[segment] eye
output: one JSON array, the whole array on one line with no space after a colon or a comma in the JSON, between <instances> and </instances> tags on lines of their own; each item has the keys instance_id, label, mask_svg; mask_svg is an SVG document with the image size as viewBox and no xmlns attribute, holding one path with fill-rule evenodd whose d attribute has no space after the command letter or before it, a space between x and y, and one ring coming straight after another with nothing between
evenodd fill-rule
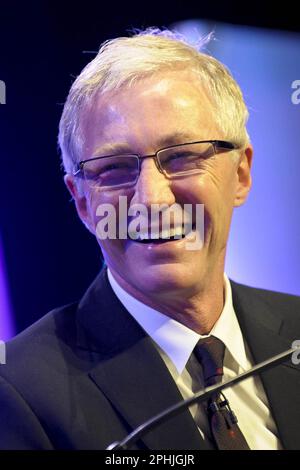
<instances>
[{"instance_id":1,"label":"eye","mask_svg":"<svg viewBox=\"0 0 300 470\"><path fill-rule=\"evenodd\" d=\"M125 163L112 163L104 166L100 169L99 168L99 173L103 173L115 170L129 169L129 165Z\"/></svg>"},{"instance_id":2,"label":"eye","mask_svg":"<svg viewBox=\"0 0 300 470\"><path fill-rule=\"evenodd\" d=\"M201 155L195 153L189 152L176 152L178 153L173 153L170 155L168 157L165 161L165 165L172 169L184 167L188 167L192 165L195 165L195 162L199 162L201 159Z\"/></svg>"},{"instance_id":3,"label":"eye","mask_svg":"<svg viewBox=\"0 0 300 470\"><path fill-rule=\"evenodd\" d=\"M87 178L92 179L96 179L106 177L112 175L134 171L136 168L136 161L131 159L127 161L126 157L121 159L117 159L111 160L106 159L100 160L92 160L86 163L85 168L85 174Z\"/></svg>"},{"instance_id":4,"label":"eye","mask_svg":"<svg viewBox=\"0 0 300 470\"><path fill-rule=\"evenodd\" d=\"M168 157L167 161L170 161L182 158L193 157L193 156L196 157L198 156L190 152L176 152L178 153L173 153L170 155Z\"/></svg>"}]
</instances>

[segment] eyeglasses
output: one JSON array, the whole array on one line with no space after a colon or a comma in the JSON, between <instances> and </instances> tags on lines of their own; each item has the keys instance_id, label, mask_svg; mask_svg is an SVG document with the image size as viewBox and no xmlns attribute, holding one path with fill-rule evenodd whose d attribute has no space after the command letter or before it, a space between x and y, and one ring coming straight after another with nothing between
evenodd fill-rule
<instances>
[{"instance_id":1,"label":"eyeglasses","mask_svg":"<svg viewBox=\"0 0 300 470\"><path fill-rule=\"evenodd\" d=\"M155 154L141 156L137 154L109 155L105 156L93 157L87 160L80 161L73 174L74 176L81 177L88 182L92 188L98 187L104 189L126 187L135 185L139 177L141 165L141 160L148 158L154 158L158 170L168 178L172 178L199 173L203 171L203 165L205 161L220 151L233 150L239 148L234 144L229 142L218 140L208 140L176 145L158 150Z\"/></svg>"}]
</instances>

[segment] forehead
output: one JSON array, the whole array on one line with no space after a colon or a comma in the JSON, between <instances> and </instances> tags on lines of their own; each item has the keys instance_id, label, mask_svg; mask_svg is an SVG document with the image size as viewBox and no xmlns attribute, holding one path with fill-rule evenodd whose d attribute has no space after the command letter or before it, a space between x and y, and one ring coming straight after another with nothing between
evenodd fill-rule
<instances>
[{"instance_id":1,"label":"forehead","mask_svg":"<svg viewBox=\"0 0 300 470\"><path fill-rule=\"evenodd\" d=\"M150 151L150 145L155 150L156 143L164 140L166 136L175 135L185 135L197 140L222 137L216 128L214 108L208 94L201 84L199 79L190 73L179 71L174 71L143 79L128 88L123 88L115 92L111 92L96 96L94 102L83 120L83 126L85 142L84 153L86 158L93 153L94 149L102 144L119 143L126 143L137 151L145 151L146 146Z\"/></svg>"}]
</instances>

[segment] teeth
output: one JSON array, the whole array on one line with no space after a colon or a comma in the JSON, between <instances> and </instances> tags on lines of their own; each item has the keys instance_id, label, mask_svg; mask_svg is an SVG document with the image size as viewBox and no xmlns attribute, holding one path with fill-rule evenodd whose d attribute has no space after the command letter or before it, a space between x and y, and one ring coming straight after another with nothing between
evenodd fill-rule
<instances>
[{"instance_id":1,"label":"teeth","mask_svg":"<svg viewBox=\"0 0 300 470\"><path fill-rule=\"evenodd\" d=\"M141 241L149 239L168 239L173 237L180 238L184 236L191 231L191 227L188 223L188 225L174 227L168 230L168 229L163 230L158 233L156 230L152 232L151 233L150 231L148 236L148 232L142 233L137 233L135 232L131 234L131 238L137 240L141 240Z\"/></svg>"},{"instance_id":2,"label":"teeth","mask_svg":"<svg viewBox=\"0 0 300 470\"><path fill-rule=\"evenodd\" d=\"M192 225L190 224L186 224L188 225L184 225L183 230L184 235L186 235L192 231L193 229Z\"/></svg>"},{"instance_id":3,"label":"teeth","mask_svg":"<svg viewBox=\"0 0 300 470\"><path fill-rule=\"evenodd\" d=\"M177 236L182 236L184 233L184 228L179 226L178 228L177 226L174 232L174 235Z\"/></svg>"},{"instance_id":4,"label":"teeth","mask_svg":"<svg viewBox=\"0 0 300 470\"><path fill-rule=\"evenodd\" d=\"M138 233L134 231L130 232L128 232L129 237L134 240L141 240L148 239L148 234L146 233Z\"/></svg>"}]
</instances>

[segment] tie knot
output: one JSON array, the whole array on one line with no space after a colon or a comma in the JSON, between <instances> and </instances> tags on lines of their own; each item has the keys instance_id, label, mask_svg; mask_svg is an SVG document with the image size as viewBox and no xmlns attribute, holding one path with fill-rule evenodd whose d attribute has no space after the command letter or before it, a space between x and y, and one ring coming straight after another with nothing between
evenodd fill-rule
<instances>
[{"instance_id":1,"label":"tie knot","mask_svg":"<svg viewBox=\"0 0 300 470\"><path fill-rule=\"evenodd\" d=\"M221 382L223 373L223 362L225 350L225 346L223 342L217 338L213 336L208 336L210 337L200 339L195 347L194 352L199 362L201 363L203 371L204 383L205 387Z\"/></svg>"}]
</instances>

